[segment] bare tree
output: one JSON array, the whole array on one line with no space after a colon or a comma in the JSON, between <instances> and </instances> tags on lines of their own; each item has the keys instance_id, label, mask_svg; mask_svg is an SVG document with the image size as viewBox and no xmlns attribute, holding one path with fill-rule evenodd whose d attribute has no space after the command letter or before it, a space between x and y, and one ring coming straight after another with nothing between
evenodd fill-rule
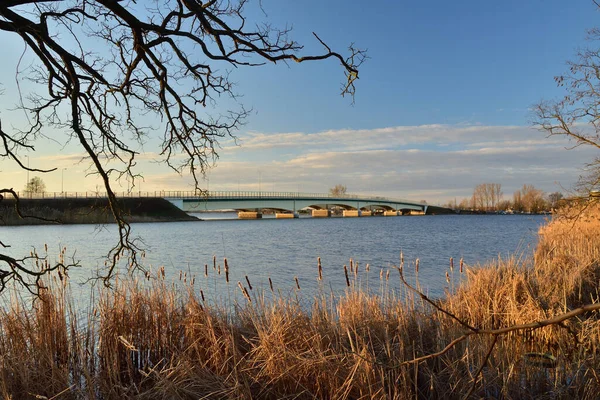
<instances>
[{"instance_id":1,"label":"bare tree","mask_svg":"<svg viewBox=\"0 0 600 400\"><path fill-rule=\"evenodd\" d=\"M38 195L42 194L46 191L46 187L44 182L40 177L36 176L29 180L26 185L24 191L28 196L34 195Z\"/></svg>"},{"instance_id":2,"label":"bare tree","mask_svg":"<svg viewBox=\"0 0 600 400\"><path fill-rule=\"evenodd\" d=\"M498 205L502 198L501 184L497 183L484 183L476 186L472 196L473 208L481 210L497 210Z\"/></svg>"},{"instance_id":3,"label":"bare tree","mask_svg":"<svg viewBox=\"0 0 600 400\"><path fill-rule=\"evenodd\" d=\"M536 213L544 210L547 206L544 196L544 192L541 190L536 188L532 185L525 184L522 188L514 193L513 199L513 205L515 210Z\"/></svg>"},{"instance_id":4,"label":"bare tree","mask_svg":"<svg viewBox=\"0 0 600 400\"><path fill-rule=\"evenodd\" d=\"M549 135L555 135L564 136L574 143L573 147L583 146L590 146L600 152L600 112L598 106L600 102L600 93L598 89L600 82L600 49L598 45L600 38L600 29L594 28L588 32L588 39L592 44L589 48L582 50L578 53L575 61L569 61L569 73L554 77L558 87L564 87L566 93L562 99L551 101L543 101L535 106L535 119L534 124ZM600 186L600 156L596 156L593 160L586 165L587 173L581 177L578 189L586 194L591 190Z\"/></svg>"},{"instance_id":5,"label":"bare tree","mask_svg":"<svg viewBox=\"0 0 600 400\"><path fill-rule=\"evenodd\" d=\"M232 137L249 114L243 106L224 115L209 115L206 110L222 95L237 99L227 68L250 67L273 63L320 61L330 59L339 63L345 75L341 90L342 95L354 95L359 66L365 58L365 52L350 46L346 58L334 51L314 33L315 40L324 48L320 54L300 55L303 46L289 38L289 29L277 29L268 24L252 26L243 12L249 1L149 0L145 2L104 0L5 0L0 3L0 35L3 41L21 41L34 62L30 68L17 72L17 80L27 79L37 85L37 91L20 95L29 102L20 105L29 113L28 123L20 129L10 130L0 121L0 157L11 159L25 169L41 172L51 171L56 168L30 168L22 162L25 152L34 151L35 140L52 128L52 132L64 132L64 137L51 137L57 141L72 141L78 143L95 173L102 179L119 232L119 241L108 255L108 266L103 275L107 284L119 259L128 259L128 264L138 268L136 240L129 235L131 230L118 206L111 182L127 178L134 187L138 176L133 170L139 150L153 132L160 131L161 144L158 150L163 162L177 172L188 171L194 179L196 190L200 193L199 179L209 164L216 161L219 138ZM159 129L148 125L148 121L158 121Z\"/></svg>"},{"instance_id":6,"label":"bare tree","mask_svg":"<svg viewBox=\"0 0 600 400\"><path fill-rule=\"evenodd\" d=\"M347 188L346 186L341 184L337 184L329 190L330 195L334 197L341 197L345 196L347 192Z\"/></svg>"}]
</instances>

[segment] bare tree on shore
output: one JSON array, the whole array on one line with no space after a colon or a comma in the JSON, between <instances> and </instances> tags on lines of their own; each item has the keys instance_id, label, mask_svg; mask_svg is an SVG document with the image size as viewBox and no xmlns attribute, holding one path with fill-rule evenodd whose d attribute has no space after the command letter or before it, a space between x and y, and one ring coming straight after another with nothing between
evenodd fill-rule
<instances>
[{"instance_id":1,"label":"bare tree on shore","mask_svg":"<svg viewBox=\"0 0 600 400\"><path fill-rule=\"evenodd\" d=\"M119 231L118 242L108 255L107 268L102 275L107 284L120 259L127 259L129 265L139 269L138 256L139 248L117 203L112 183L127 178L133 188L140 176L133 170L141 147L157 135L160 142L157 152L161 161L178 173L187 171L193 178L197 192L202 192L199 182L206 168L218 158L219 139L233 137L250 113L242 104L225 114L211 115L207 110L223 96L239 101L227 69L293 62L299 63L329 60L339 63L345 75L341 88L341 95L354 96L359 67L365 58L365 52L350 45L346 57L334 51L315 33L315 41L324 49L319 54L301 55L303 46L290 38L290 28L278 29L269 24L252 25L245 15L248 0L230 2L173 0L143 2L104 0L5 0L0 3L0 36L2 41L17 41L23 44L32 63L30 67L17 71L16 81L27 81L34 90L18 95L27 101L18 105L29 114L22 128L14 121L0 121L0 157L11 160L25 170L43 172L56 170L51 166L31 167L22 161L27 153L34 151L37 138L50 132L53 141L77 143L91 166L91 170L101 178ZM0 280L18 268L1 258L6 268L0 271ZM12 188L5 188L4 195L17 197ZM158 127L150 126L148 121L157 121Z\"/></svg>"}]
</instances>

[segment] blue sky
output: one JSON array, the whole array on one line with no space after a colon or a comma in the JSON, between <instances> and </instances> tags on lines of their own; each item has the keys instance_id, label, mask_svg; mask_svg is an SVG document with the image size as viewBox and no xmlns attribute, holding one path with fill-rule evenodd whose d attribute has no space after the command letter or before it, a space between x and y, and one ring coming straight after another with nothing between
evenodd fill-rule
<instances>
[{"instance_id":1,"label":"blue sky","mask_svg":"<svg viewBox=\"0 0 600 400\"><path fill-rule=\"evenodd\" d=\"M361 67L355 104L339 96L339 87L344 75L336 61L244 68L232 72L242 103L254 110L247 123L238 133L240 146L224 140L221 157L204 182L213 190L257 190L260 182L262 190L324 192L337 183L345 184L351 192L408 198L436 203L469 196L477 183L501 182L506 198L524 184L532 184L548 192L567 189L576 181L584 162L591 161L595 154L590 149L564 150L568 143L558 138L548 138L531 127L530 107L540 100L558 97L562 92L554 83L553 77L566 71L566 60L573 59L578 48L598 45L584 41L587 29L598 25L599 12L592 1L431 1L427 2L385 1L370 2L342 0L302 1L262 0L265 14L250 6L249 17L281 27L293 25L292 37L306 46L305 53L319 52L321 48L312 35L313 30L334 49L343 53L350 43L368 50L369 60ZM92 177L85 177L88 162L76 163L82 152L73 145L39 145L29 160L64 169L64 190L93 190L99 183ZM189 190L191 179L152 163L156 150L150 140L138 166L145 179L139 186L142 190ZM1 37L7 61L0 66L5 92L0 98L0 115L5 125L24 116L7 110L15 105L14 68L22 47ZM21 190L26 174L5 161L0 161L0 181ZM42 177L51 191L60 191L62 173L56 172ZM224 100L212 110L219 113L233 104Z\"/></svg>"}]
</instances>

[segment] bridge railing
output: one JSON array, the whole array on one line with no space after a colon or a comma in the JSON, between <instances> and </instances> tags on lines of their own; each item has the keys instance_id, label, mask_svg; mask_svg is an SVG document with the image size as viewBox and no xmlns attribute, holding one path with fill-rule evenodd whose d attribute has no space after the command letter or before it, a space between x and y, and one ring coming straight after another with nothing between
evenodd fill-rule
<instances>
[{"instance_id":1,"label":"bridge railing","mask_svg":"<svg viewBox=\"0 0 600 400\"><path fill-rule=\"evenodd\" d=\"M425 204L409 200L376 196L369 196L353 194L335 195L327 193L285 192L247 191L122 191L114 193L117 197L122 198L156 197L160 198L195 199L236 199L240 198L279 199L325 199L323 198L345 200L352 199L372 201L402 202L412 204ZM88 191L84 192L43 192L39 193L23 192L17 192L18 196L23 199L62 199L85 198L108 198L107 193L98 191Z\"/></svg>"}]
</instances>

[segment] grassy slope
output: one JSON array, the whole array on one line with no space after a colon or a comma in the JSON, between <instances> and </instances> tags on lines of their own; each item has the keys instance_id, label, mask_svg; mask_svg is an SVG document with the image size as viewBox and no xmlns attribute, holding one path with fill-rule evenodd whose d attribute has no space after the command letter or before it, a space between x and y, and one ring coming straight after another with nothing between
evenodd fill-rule
<instances>
[{"instance_id":1,"label":"grassy slope","mask_svg":"<svg viewBox=\"0 0 600 400\"><path fill-rule=\"evenodd\" d=\"M26 215L37 216L67 224L90 223L110 223L114 221L106 199L75 198L71 199L20 199L22 213ZM119 200L128 222L188 221L198 219L189 215L166 200L161 198L127 198ZM0 204L0 224L9 225L29 225L55 223L32 218L20 219L15 210L15 204L13 200L3 200Z\"/></svg>"},{"instance_id":2,"label":"grassy slope","mask_svg":"<svg viewBox=\"0 0 600 400\"><path fill-rule=\"evenodd\" d=\"M370 273L372 282L386 288L386 279L398 279L398 273L392 269L391 275L350 269L350 286L345 296L331 302L325 281L323 295L315 298L311 311L300 306L296 300L275 295L271 301L249 289L249 301L242 298L231 313L232 304L213 304L204 301L198 286L207 287L200 279L226 279L208 267L208 277L191 278L184 273L176 284L165 282L161 270L150 284L123 279L113 290L104 291L91 308L87 326L75 326L78 316L69 302L69 290L64 281L55 280L44 302L37 302L33 308L15 299L0 315L0 393L13 398L25 398L34 394L49 397L62 393L61 398L220 398L305 399L414 398L441 399L463 398L472 389L472 398L596 398L600 390L600 322L596 313L589 313L562 324L499 336L496 343L490 335L473 335L442 355L411 363L412 359L440 351L467 329L407 291L400 299L382 290L379 295L367 295L353 284ZM598 281L600 277L600 211L596 208L579 218L558 220L541 229L539 245L533 258L500 260L482 268L465 268L467 283L436 303L478 329L496 328L545 319L598 299ZM532 351L545 361L552 355L556 360L550 367L526 361ZM232 282L230 291L240 290Z\"/></svg>"}]
</instances>

